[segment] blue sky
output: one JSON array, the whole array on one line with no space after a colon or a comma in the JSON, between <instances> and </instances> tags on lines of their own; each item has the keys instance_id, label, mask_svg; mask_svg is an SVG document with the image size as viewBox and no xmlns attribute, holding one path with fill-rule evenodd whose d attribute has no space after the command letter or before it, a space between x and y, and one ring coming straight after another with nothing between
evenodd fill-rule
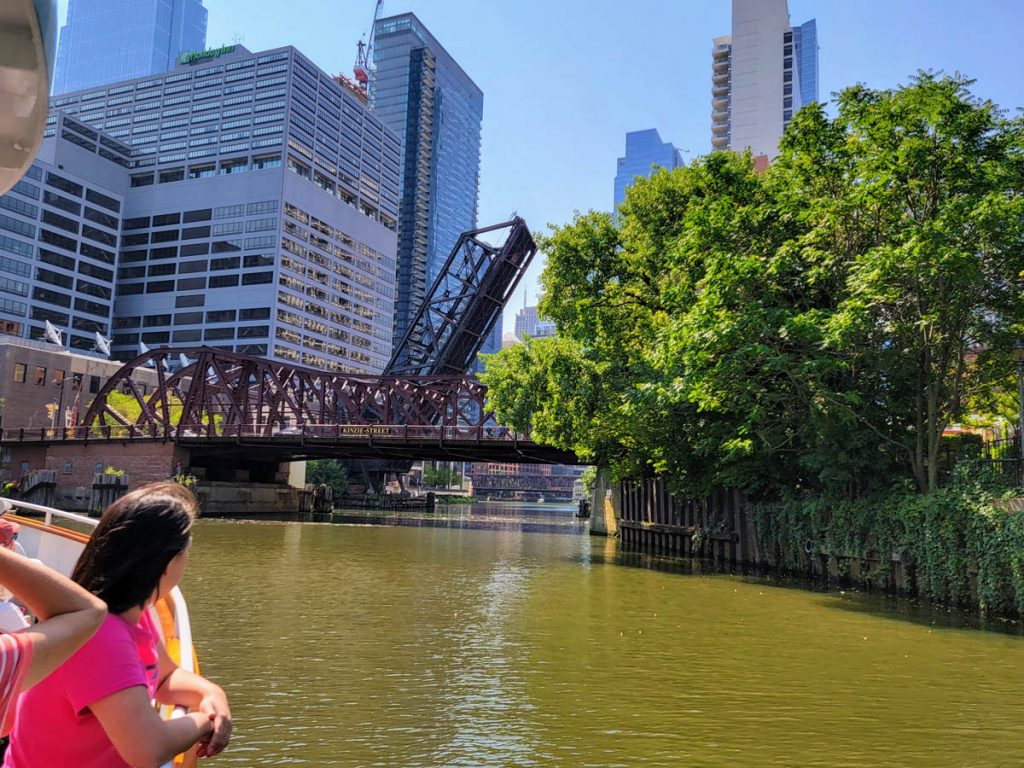
<instances>
[{"instance_id":1,"label":"blue sky","mask_svg":"<svg viewBox=\"0 0 1024 768\"><path fill-rule=\"evenodd\" d=\"M610 209L617 156L623 154L625 132L653 127L692 158L710 150L710 52L712 37L729 33L731 2L720 0L385 0L385 15L414 11L485 93L479 223L495 223L518 211L534 230L570 220L575 210ZM1013 0L789 0L792 23L818 19L821 97L857 81L876 88L898 85L922 67L962 72L976 79L975 93L1011 110L1024 105L1024 83L1018 62L1024 25L1024 3ZM374 0L204 0L209 12L208 45L240 42L254 51L292 43L328 72L351 72L357 40L369 29ZM539 257L504 316L509 330L525 289L532 304L541 267Z\"/></svg>"}]
</instances>

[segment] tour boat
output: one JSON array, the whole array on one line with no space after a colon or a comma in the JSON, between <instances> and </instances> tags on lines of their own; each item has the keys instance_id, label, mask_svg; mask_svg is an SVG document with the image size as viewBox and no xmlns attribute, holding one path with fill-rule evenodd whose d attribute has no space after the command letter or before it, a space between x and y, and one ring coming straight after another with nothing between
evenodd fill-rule
<instances>
[{"instance_id":1,"label":"tour boat","mask_svg":"<svg viewBox=\"0 0 1024 768\"><path fill-rule=\"evenodd\" d=\"M2 499L0 503L0 511L9 506L17 510L43 514L42 519L7 513L4 518L20 525L17 541L26 556L36 558L60 573L69 577L98 519L12 499ZM162 599L150 609L153 622L160 632L169 654L182 668L198 673L198 664L193 645L190 621L186 603L179 588L175 586L167 599ZM195 768L195 748L165 764L162 768ZM167 719L183 716L184 710L166 705L159 707L161 716Z\"/></svg>"}]
</instances>

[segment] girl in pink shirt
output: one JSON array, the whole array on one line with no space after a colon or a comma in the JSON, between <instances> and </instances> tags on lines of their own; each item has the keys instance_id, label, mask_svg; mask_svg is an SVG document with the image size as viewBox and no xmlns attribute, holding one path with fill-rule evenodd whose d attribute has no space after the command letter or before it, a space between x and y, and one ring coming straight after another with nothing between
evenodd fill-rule
<instances>
[{"instance_id":1,"label":"girl in pink shirt","mask_svg":"<svg viewBox=\"0 0 1024 768\"><path fill-rule=\"evenodd\" d=\"M157 636L144 610L178 584L187 564L196 504L191 493L174 482L148 484L125 495L106 510L76 566L72 579L106 601L111 612L97 634L51 676L20 699L14 731L4 764L5 768L154 768L199 743L199 756L212 756L225 749L231 734L231 715L226 696L219 686L174 664ZM151 700L190 708L187 716L168 721L160 719Z\"/></svg>"},{"instance_id":2,"label":"girl in pink shirt","mask_svg":"<svg viewBox=\"0 0 1024 768\"><path fill-rule=\"evenodd\" d=\"M106 615L106 609L101 601L79 586L37 561L28 559L5 547L0 547L0 583L24 604L39 620L37 624L10 634L0 634L0 735L6 735L10 729L10 716L14 711L12 705L21 691L37 683L51 673L95 633Z\"/></svg>"}]
</instances>

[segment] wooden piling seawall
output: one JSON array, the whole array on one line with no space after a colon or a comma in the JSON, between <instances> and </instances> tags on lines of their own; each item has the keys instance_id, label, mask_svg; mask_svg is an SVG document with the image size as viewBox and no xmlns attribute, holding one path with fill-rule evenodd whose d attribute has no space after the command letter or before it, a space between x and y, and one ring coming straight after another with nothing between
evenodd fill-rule
<instances>
[{"instance_id":1,"label":"wooden piling seawall","mask_svg":"<svg viewBox=\"0 0 1024 768\"><path fill-rule=\"evenodd\" d=\"M731 563L761 564L763 560L754 524L743 494L734 489L719 489L700 501L681 500L671 493L665 478L648 478L640 480L625 481L619 484L621 516L619 523L622 544L625 549L644 551L657 554L707 558L716 562Z\"/></svg>"},{"instance_id":2,"label":"wooden piling seawall","mask_svg":"<svg viewBox=\"0 0 1024 768\"><path fill-rule=\"evenodd\" d=\"M720 564L733 564L794 571L822 581L851 584L909 594L915 594L914 563L905 561L900 553L868 552L861 556L839 551L826 551L819 541L809 542L793 563L784 564L779 552L765 546L759 537L753 507L737 489L718 489L702 500L683 500L672 494L664 477L620 482L614 492L618 494L621 517L618 524L622 547L626 551L644 552L657 555L701 558ZM976 599L976 571L969 574L971 598Z\"/></svg>"},{"instance_id":3,"label":"wooden piling seawall","mask_svg":"<svg viewBox=\"0 0 1024 768\"><path fill-rule=\"evenodd\" d=\"M91 514L99 515L111 504L126 493L130 484L129 476L125 474L118 474L96 473L93 479L89 510Z\"/></svg>"}]
</instances>

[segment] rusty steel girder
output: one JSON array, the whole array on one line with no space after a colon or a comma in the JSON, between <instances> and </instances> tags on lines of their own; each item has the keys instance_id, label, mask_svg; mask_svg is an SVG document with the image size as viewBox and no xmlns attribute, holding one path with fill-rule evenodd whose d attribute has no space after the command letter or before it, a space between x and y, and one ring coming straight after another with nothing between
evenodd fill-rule
<instances>
[{"instance_id":1,"label":"rusty steel girder","mask_svg":"<svg viewBox=\"0 0 1024 768\"><path fill-rule=\"evenodd\" d=\"M465 232L460 237L385 369L385 375L420 376L430 374L461 375L468 372L537 250L537 246L524 220L516 216L508 222Z\"/></svg>"},{"instance_id":2,"label":"rusty steel girder","mask_svg":"<svg viewBox=\"0 0 1024 768\"><path fill-rule=\"evenodd\" d=\"M387 425L474 427L486 425L493 415L485 409L486 388L476 379L464 375L386 376L338 374L206 347L155 349L134 359L110 378L95 398L81 422L84 427L129 426L136 434L167 438L237 434L242 429L250 435L274 436L308 425ZM153 364L156 369L157 387L145 394L133 377L134 370ZM183 354L195 361L172 372L168 369ZM129 396L116 407L109 396L114 392Z\"/></svg>"}]
</instances>

